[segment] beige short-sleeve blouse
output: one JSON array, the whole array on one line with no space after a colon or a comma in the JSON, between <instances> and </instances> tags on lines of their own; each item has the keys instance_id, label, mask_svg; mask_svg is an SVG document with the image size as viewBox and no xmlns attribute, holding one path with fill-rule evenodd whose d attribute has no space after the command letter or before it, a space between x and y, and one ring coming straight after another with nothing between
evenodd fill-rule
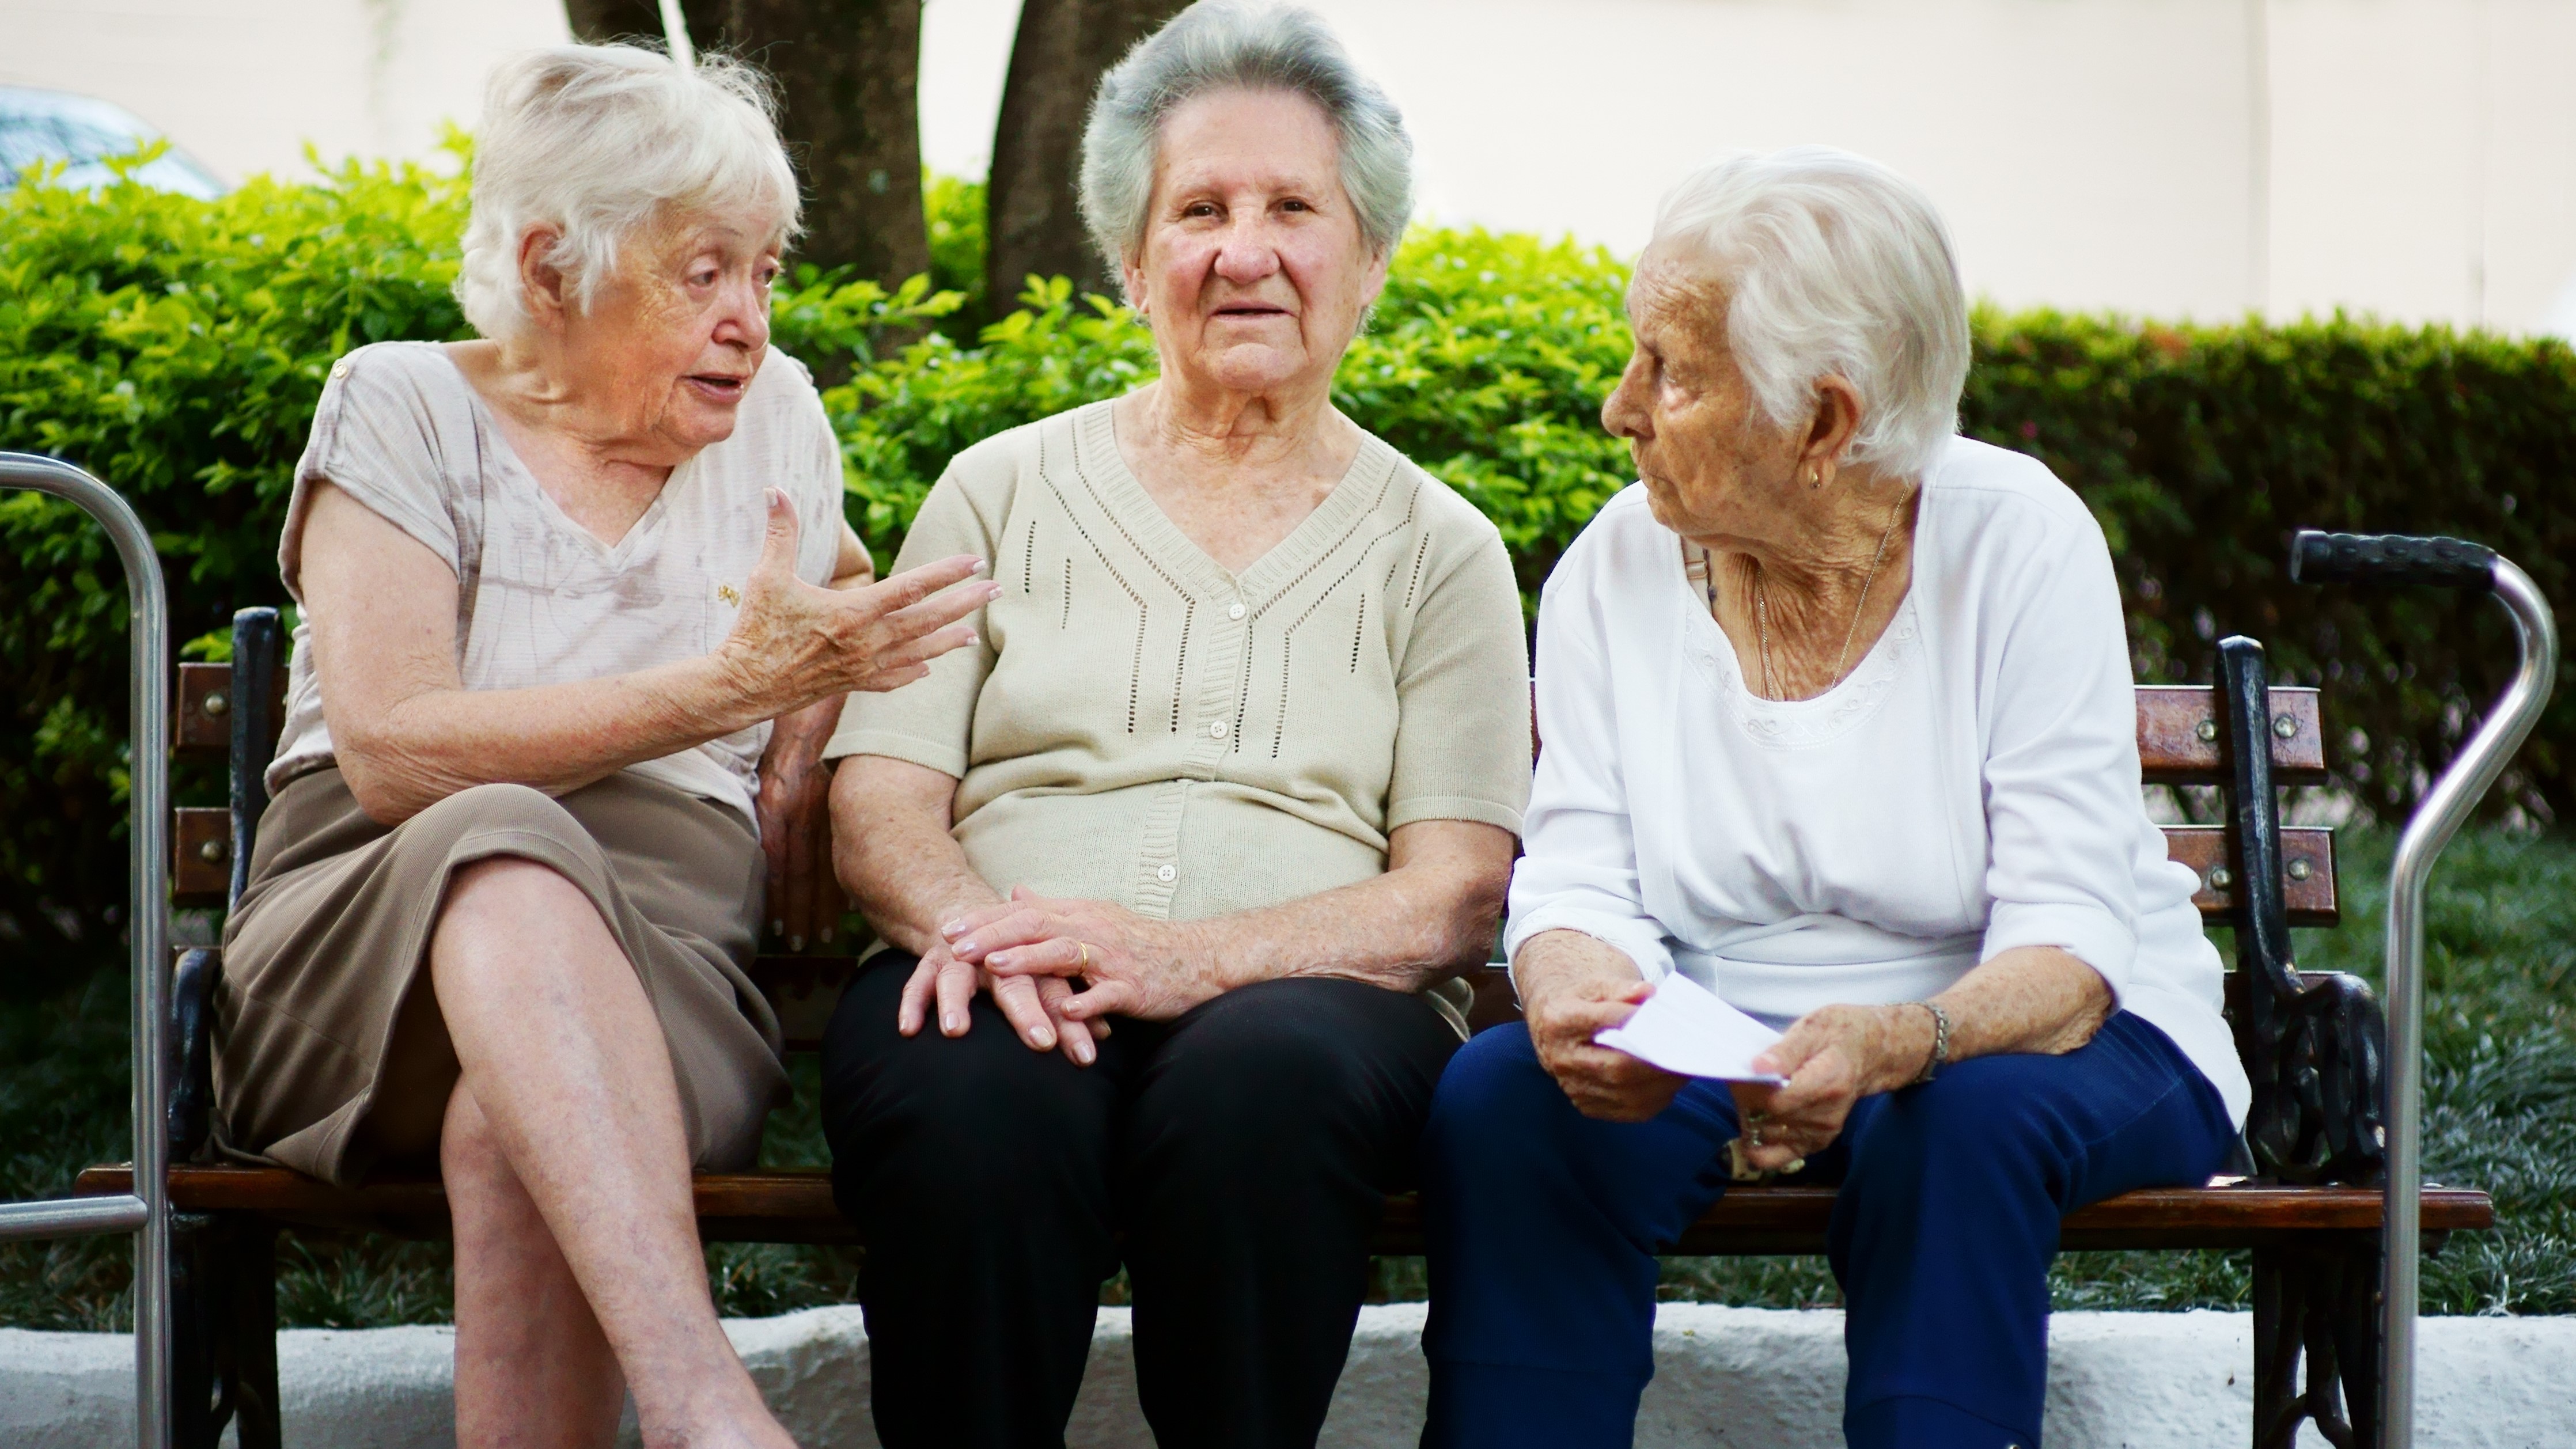
<instances>
[{"instance_id":1,"label":"beige short-sleeve blouse","mask_svg":"<svg viewBox=\"0 0 2576 1449\"><path fill-rule=\"evenodd\" d=\"M515 689L609 677L708 654L730 633L766 532L765 488L783 488L800 517L797 574L818 585L831 579L843 526L840 451L808 373L794 358L771 350L740 405L735 431L676 468L646 513L614 544L604 543L562 512L514 455L492 415L440 343L392 342L361 347L336 362L317 407L279 548L282 579L299 604L303 530L313 486L327 480L440 556L458 576L457 652L460 681L469 690ZM630 770L756 819L757 767L771 728L765 721ZM295 628L286 723L267 781L270 791L334 760L324 701L313 664L309 611Z\"/></svg>"}]
</instances>

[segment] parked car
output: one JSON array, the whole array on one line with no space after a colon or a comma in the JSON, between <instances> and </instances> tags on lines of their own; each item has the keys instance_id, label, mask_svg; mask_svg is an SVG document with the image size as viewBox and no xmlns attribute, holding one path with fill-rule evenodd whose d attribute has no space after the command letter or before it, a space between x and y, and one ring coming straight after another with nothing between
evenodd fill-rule
<instances>
[{"instance_id":1,"label":"parked car","mask_svg":"<svg viewBox=\"0 0 2576 1449\"><path fill-rule=\"evenodd\" d=\"M88 97L41 88L0 87L0 187L10 186L40 162L68 163L58 180L75 188L111 185L116 178L103 159L131 154L147 143L163 139L157 130L117 105ZM200 163L174 147L132 172L133 179L148 186L205 199L216 198L230 189Z\"/></svg>"}]
</instances>

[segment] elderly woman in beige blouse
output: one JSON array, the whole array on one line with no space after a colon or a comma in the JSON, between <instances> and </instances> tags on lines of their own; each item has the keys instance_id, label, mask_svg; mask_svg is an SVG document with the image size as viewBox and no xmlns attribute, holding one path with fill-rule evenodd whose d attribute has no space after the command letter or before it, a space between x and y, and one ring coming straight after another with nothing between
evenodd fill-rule
<instances>
[{"instance_id":1,"label":"elderly woman in beige blouse","mask_svg":"<svg viewBox=\"0 0 2576 1449\"><path fill-rule=\"evenodd\" d=\"M225 1149L349 1184L379 1166L439 1166L453 1215L456 1262L456 1419L459 1444L609 1445L630 1387L647 1445L788 1446L718 1327L691 1213L690 1168L748 1166L783 1080L777 1026L745 975L764 905L791 930L821 930L810 861L824 782L817 755L849 690L890 690L972 636L962 618L991 595L964 557L879 584L841 515L839 454L804 370L766 350L769 287L797 220L797 195L756 73L721 61L693 71L639 48L569 47L529 55L496 74L481 129L459 297L484 341L365 346L337 363L320 400L280 549L284 582L300 603L288 714L248 887L229 921L215 1041L219 1136Z\"/></svg>"},{"instance_id":2,"label":"elderly woman in beige blouse","mask_svg":"<svg viewBox=\"0 0 2576 1449\"><path fill-rule=\"evenodd\" d=\"M1312 1445L1346 1353L1384 1192L1405 1184L1431 1089L1461 1037L1453 1007L1429 993L1489 950L1528 783L1526 654L1515 581L1497 531L1461 499L1332 408L1330 380L1377 292L1409 209L1409 146L1396 111L1310 15L1202 4L1179 17L1105 78L1085 142L1085 216L1155 335L1162 375L1145 388L989 439L957 457L920 512L903 557L986 553L1003 593L983 614L980 645L943 658L909 691L853 701L830 748L840 873L888 944L843 998L826 1039L824 1099L839 1198L870 1244L863 1275L877 1432L889 1447L1059 1445L1085 1365L1101 1283L1124 1263L1134 1298L1139 1391L1159 1444Z\"/></svg>"}]
</instances>

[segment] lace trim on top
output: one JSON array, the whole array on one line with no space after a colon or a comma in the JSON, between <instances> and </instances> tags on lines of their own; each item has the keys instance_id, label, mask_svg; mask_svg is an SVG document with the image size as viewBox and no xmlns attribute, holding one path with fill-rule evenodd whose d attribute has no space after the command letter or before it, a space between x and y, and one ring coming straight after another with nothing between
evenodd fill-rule
<instances>
[{"instance_id":1,"label":"lace trim on top","mask_svg":"<svg viewBox=\"0 0 2576 1449\"><path fill-rule=\"evenodd\" d=\"M1917 590L1911 587L1885 631L1844 679L1823 694L1806 700L1776 701L1763 698L1750 688L1732 644L1709 614L1685 567L1678 583L1685 602L1687 648L1694 664L1713 686L1724 708L1746 737L1758 744L1779 748L1808 748L1833 742L1857 729L1878 711L1922 648L1916 610Z\"/></svg>"}]
</instances>

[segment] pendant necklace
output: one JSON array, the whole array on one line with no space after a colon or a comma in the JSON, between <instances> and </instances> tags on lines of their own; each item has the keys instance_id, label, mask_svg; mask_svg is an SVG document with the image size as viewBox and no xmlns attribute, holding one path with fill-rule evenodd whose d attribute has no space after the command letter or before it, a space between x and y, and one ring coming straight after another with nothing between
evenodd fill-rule
<instances>
[{"instance_id":1,"label":"pendant necklace","mask_svg":"<svg viewBox=\"0 0 2576 1449\"><path fill-rule=\"evenodd\" d=\"M1906 500L1900 499L1892 510L1864 579L1827 691L1840 684L1847 674L1850 654L1874 579L1881 566ZM1751 587L1757 626L1757 647L1764 697L1776 701L1785 698L1774 670L1769 640L1767 598L1762 585L1760 565L1756 561ZM1716 601L1714 556L1710 549L1700 548L1705 596L1714 619Z\"/></svg>"}]
</instances>

